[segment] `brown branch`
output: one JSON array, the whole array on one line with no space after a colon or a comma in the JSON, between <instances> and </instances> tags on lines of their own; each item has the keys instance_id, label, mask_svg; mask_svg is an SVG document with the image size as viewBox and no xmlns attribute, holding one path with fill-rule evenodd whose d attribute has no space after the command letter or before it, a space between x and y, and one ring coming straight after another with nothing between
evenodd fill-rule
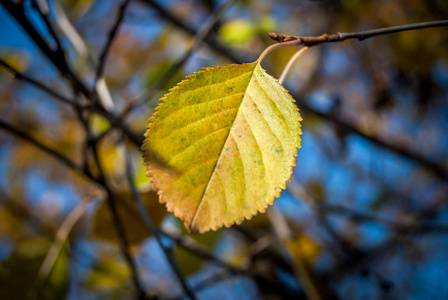
<instances>
[{"instance_id":1,"label":"brown branch","mask_svg":"<svg viewBox=\"0 0 448 300\"><path fill-rule=\"evenodd\" d=\"M44 22L50 34L53 38L55 42L57 47L55 51L62 52L63 52L62 44L53 27L49 19L48 14L49 9L48 6L42 5L42 0L41 1L37 0L33 0L32 2L32 6L37 10ZM43 0L44 3L47 4L46 1L48 0Z\"/></svg>"},{"instance_id":2,"label":"brown branch","mask_svg":"<svg viewBox=\"0 0 448 300\"><path fill-rule=\"evenodd\" d=\"M140 0L143 2L148 4L156 10L162 17L175 25L179 28L191 34L196 35L198 31L166 9L159 4L155 1L151 0ZM230 49L227 48L220 43L215 39L211 37L206 37L204 40L212 49L224 56L228 58L237 63L242 63L243 61L239 56Z\"/></svg>"},{"instance_id":3,"label":"brown branch","mask_svg":"<svg viewBox=\"0 0 448 300\"><path fill-rule=\"evenodd\" d=\"M87 88L71 70L65 57L65 52L61 49L52 50L48 44L38 32L25 14L24 6L23 2L14 2L7 0L0 0L0 2L3 6L25 31L49 60L55 65L62 75L66 78L79 90L85 95L89 95L89 91Z\"/></svg>"},{"instance_id":4,"label":"brown branch","mask_svg":"<svg viewBox=\"0 0 448 300\"><path fill-rule=\"evenodd\" d=\"M293 40L300 40L300 44L306 46L312 46L317 45L323 43L340 42L344 41L348 39L357 39L361 41L375 36L407 31L428 28L437 27L448 26L448 20L439 20L441 21L436 21L417 23L382 28L364 31L357 32L343 33L327 34L323 34L319 36L303 37L292 36L284 34L273 33L269 33L269 36L273 39L279 42L285 42Z\"/></svg>"},{"instance_id":5,"label":"brown branch","mask_svg":"<svg viewBox=\"0 0 448 300\"><path fill-rule=\"evenodd\" d=\"M197 299L197 298L191 287L186 280L173 256L168 250L163 243L159 232L151 217L148 213L144 205L140 195L134 182L132 172L133 174L131 159L128 153L126 153L126 177L131 190L132 196L138 212L142 220L147 228L152 234L155 238L158 244L161 248L164 254L175 274L183 289L185 293L189 298L193 300Z\"/></svg>"},{"instance_id":6,"label":"brown branch","mask_svg":"<svg viewBox=\"0 0 448 300\"><path fill-rule=\"evenodd\" d=\"M361 131L357 126L339 118L332 114L320 112L310 107L306 102L302 100L300 101L298 100L300 108L305 112L309 112L318 116L324 119L333 123L349 133L355 134L360 136L368 140L374 144L380 146L389 150L401 156L416 162L424 167L435 175L440 179L445 180L448 176L448 170L447 170L439 164L431 161L426 158L420 154L416 153L412 151L407 147L401 147L383 139L377 136L369 135ZM294 99L300 99L298 96Z\"/></svg>"},{"instance_id":7,"label":"brown branch","mask_svg":"<svg viewBox=\"0 0 448 300\"><path fill-rule=\"evenodd\" d=\"M9 132L29 142L38 148L55 158L68 167L72 169L81 174L85 175L91 179L94 179L89 174L84 173L83 169L68 158L61 154L55 150L43 144L25 132L9 124L2 120L0 120L0 127Z\"/></svg>"},{"instance_id":8,"label":"brown branch","mask_svg":"<svg viewBox=\"0 0 448 300\"><path fill-rule=\"evenodd\" d=\"M114 226L116 231L119 238L119 242L122 253L131 270L132 278L134 284L138 293L137 297L139 300L143 300L148 299L144 288L138 270L137 265L130 251L130 244L127 238L124 225L119 215L115 197L114 194L107 181L104 170L99 157L99 153L98 148L96 143L90 143L90 147L93 153L95 163L98 169L99 173L99 177L96 181L103 187L107 194L106 199L109 208L111 212Z\"/></svg>"},{"instance_id":9,"label":"brown branch","mask_svg":"<svg viewBox=\"0 0 448 300\"><path fill-rule=\"evenodd\" d=\"M65 104L68 104L72 106L77 105L74 101L60 94L51 88L42 83L37 81L26 75L20 72L5 61L4 60L0 58L0 65L5 69L11 74L12 74L15 79L23 80L41 90L47 93L52 96L57 100Z\"/></svg>"},{"instance_id":10,"label":"brown branch","mask_svg":"<svg viewBox=\"0 0 448 300\"><path fill-rule=\"evenodd\" d=\"M98 66L96 71L95 86L99 78L103 76L103 74L105 66L105 62L108 55L113 42L123 21L126 9L130 2L130 0L124 0L122 4L120 6L118 12L117 17L108 35L108 38L106 44L105 44L100 56Z\"/></svg>"}]
</instances>

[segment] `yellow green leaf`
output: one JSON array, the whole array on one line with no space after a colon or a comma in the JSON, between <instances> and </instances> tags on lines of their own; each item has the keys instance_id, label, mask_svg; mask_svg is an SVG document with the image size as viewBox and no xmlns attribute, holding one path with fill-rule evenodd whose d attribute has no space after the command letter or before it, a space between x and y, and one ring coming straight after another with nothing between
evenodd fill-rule
<instances>
[{"instance_id":1,"label":"yellow green leaf","mask_svg":"<svg viewBox=\"0 0 448 300\"><path fill-rule=\"evenodd\" d=\"M142 149L144 153L144 162L147 167L147 173L159 194L161 203L165 203L168 210L183 220L187 229L194 233L201 233L238 223L251 218L259 212L264 212L286 186L286 181L290 179L300 143L300 115L292 97L277 81L263 70L258 62L246 64L207 68L188 77L174 88L164 97L150 121Z\"/></svg>"},{"instance_id":2,"label":"yellow green leaf","mask_svg":"<svg viewBox=\"0 0 448 300\"><path fill-rule=\"evenodd\" d=\"M219 35L222 40L226 43L233 44L243 44L247 42L251 38L255 36L256 30L256 24L243 19L234 19L224 24L220 29Z\"/></svg>"}]
</instances>

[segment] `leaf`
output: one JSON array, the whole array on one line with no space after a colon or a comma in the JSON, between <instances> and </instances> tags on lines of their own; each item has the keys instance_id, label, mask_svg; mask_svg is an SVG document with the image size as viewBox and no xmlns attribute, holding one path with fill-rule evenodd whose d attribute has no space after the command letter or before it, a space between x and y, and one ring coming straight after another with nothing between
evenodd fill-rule
<instances>
[{"instance_id":1,"label":"leaf","mask_svg":"<svg viewBox=\"0 0 448 300\"><path fill-rule=\"evenodd\" d=\"M115 202L116 202L118 214L123 223L129 243L136 245L152 235L151 234L142 220L133 201L132 196L130 192L122 192L116 194ZM101 239L105 241L115 243L119 241L117 236L109 207L106 201L103 201L98 208L93 218L93 236ZM158 203L158 195L153 191L148 191L150 192L141 193L142 200L153 220L157 225L162 221L165 215L165 211L162 206Z\"/></svg>"},{"instance_id":2,"label":"leaf","mask_svg":"<svg viewBox=\"0 0 448 300\"><path fill-rule=\"evenodd\" d=\"M38 236L18 243L16 250L0 265L0 299L40 299L45 300L64 299L69 287L69 257L68 259L69 244L67 243L58 256L55 264L45 282L39 285L37 279L38 271L51 245L51 239L46 236Z\"/></svg>"},{"instance_id":3,"label":"leaf","mask_svg":"<svg viewBox=\"0 0 448 300\"><path fill-rule=\"evenodd\" d=\"M301 128L300 124L301 118L293 99L277 81L263 70L258 62L246 64L207 68L188 77L174 88L164 97L151 118L142 148L148 176L159 194L161 203L165 203L168 210L183 220L187 229L194 233L202 233L249 219L259 212L264 212L286 186L286 181L290 179L300 143Z\"/></svg>"}]
</instances>

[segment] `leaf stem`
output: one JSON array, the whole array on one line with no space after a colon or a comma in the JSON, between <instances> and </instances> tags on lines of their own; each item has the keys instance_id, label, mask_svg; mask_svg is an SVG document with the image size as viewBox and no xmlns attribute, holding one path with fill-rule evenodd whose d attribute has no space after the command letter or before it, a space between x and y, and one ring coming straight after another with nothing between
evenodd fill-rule
<instances>
[{"instance_id":1,"label":"leaf stem","mask_svg":"<svg viewBox=\"0 0 448 300\"><path fill-rule=\"evenodd\" d=\"M264 58L273 50L274 50L278 48L290 46L295 46L300 45L301 41L299 40L291 40L293 41L289 41L271 45L264 50L261 54L257 60L260 64Z\"/></svg>"},{"instance_id":2,"label":"leaf stem","mask_svg":"<svg viewBox=\"0 0 448 300\"><path fill-rule=\"evenodd\" d=\"M283 83L287 75L295 61L308 50L313 46L308 47L307 45L296 52L288 62L281 75L278 81L279 81L280 84L284 84Z\"/></svg>"}]
</instances>

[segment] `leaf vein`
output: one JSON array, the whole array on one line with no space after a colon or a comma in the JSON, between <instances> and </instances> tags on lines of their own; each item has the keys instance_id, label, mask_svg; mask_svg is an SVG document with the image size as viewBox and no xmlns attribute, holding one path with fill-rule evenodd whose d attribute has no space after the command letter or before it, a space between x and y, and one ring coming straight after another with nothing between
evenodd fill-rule
<instances>
[{"instance_id":1,"label":"leaf vein","mask_svg":"<svg viewBox=\"0 0 448 300\"><path fill-rule=\"evenodd\" d=\"M261 118L264 123L266 123L269 130L272 136L276 139L282 150L284 153L284 148L282 143L278 136L277 135L272 129L271 125L270 124L266 119L263 113L259 108L256 102L255 101L254 97L248 94L248 95L252 101L255 105L256 109L259 111L262 116Z\"/></svg>"},{"instance_id":2,"label":"leaf vein","mask_svg":"<svg viewBox=\"0 0 448 300\"><path fill-rule=\"evenodd\" d=\"M241 93L236 93L222 97L215 99L210 100L203 102L191 104L186 106L182 106L182 107L176 110L171 111L168 115L165 116L165 118L167 118L173 114L180 111L184 110L188 108L205 104L210 104L217 101L235 96L244 94L244 92L239 92ZM200 109L199 107L198 109Z\"/></svg>"},{"instance_id":3,"label":"leaf vein","mask_svg":"<svg viewBox=\"0 0 448 300\"><path fill-rule=\"evenodd\" d=\"M172 157L170 159L168 163L169 166L174 159L176 157L187 151L189 149L200 142L200 141L205 139L210 136L228 128L230 128L231 127L228 126L224 127L209 133L203 137L197 140L181 151L177 153Z\"/></svg>"},{"instance_id":4,"label":"leaf vein","mask_svg":"<svg viewBox=\"0 0 448 300\"><path fill-rule=\"evenodd\" d=\"M232 110L239 109L234 107L235 108L231 108L223 110L220 111L204 117L198 120L196 120L192 122L182 126L183 127L176 128L171 131L166 135L160 138L162 142L164 140L173 134L179 131L183 131L187 129L185 128L191 127L209 118L211 118L217 115L222 114L224 113L226 116L226 112Z\"/></svg>"},{"instance_id":5,"label":"leaf vein","mask_svg":"<svg viewBox=\"0 0 448 300\"><path fill-rule=\"evenodd\" d=\"M257 78L255 78L255 82L258 84L261 89L265 94L269 100L273 103L277 111L280 113L281 117L286 125L290 134L292 132L289 124L286 117L282 111L279 108L276 102L272 100L272 99L260 83Z\"/></svg>"}]
</instances>

